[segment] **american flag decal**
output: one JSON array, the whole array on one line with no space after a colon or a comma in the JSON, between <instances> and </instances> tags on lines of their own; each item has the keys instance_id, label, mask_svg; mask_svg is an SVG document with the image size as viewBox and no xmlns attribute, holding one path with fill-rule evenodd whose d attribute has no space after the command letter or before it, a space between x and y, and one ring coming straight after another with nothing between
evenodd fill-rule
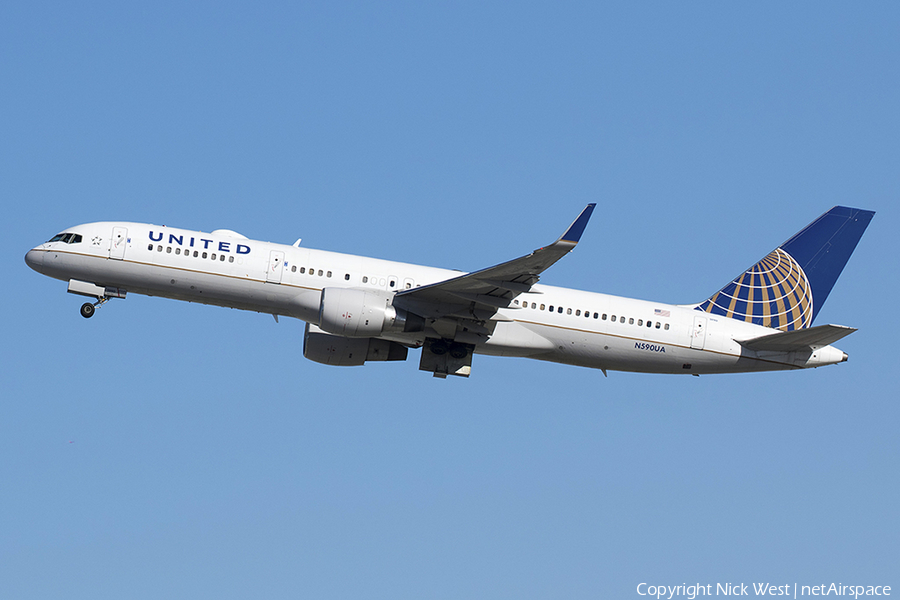
<instances>
[{"instance_id":1,"label":"american flag decal","mask_svg":"<svg viewBox=\"0 0 900 600\"><path fill-rule=\"evenodd\" d=\"M654 309L654 314L659 317L670 317L670 311L668 310Z\"/></svg>"}]
</instances>

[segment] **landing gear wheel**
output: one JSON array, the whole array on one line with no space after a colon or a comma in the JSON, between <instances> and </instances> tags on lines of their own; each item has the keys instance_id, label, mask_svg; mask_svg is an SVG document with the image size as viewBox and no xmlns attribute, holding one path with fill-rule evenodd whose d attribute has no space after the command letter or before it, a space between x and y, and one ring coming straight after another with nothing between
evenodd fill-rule
<instances>
[{"instance_id":1,"label":"landing gear wheel","mask_svg":"<svg viewBox=\"0 0 900 600\"><path fill-rule=\"evenodd\" d=\"M450 348L449 352L452 358L456 359L460 359L465 358L468 352L467 348L461 344L453 344Z\"/></svg>"},{"instance_id":2,"label":"landing gear wheel","mask_svg":"<svg viewBox=\"0 0 900 600\"><path fill-rule=\"evenodd\" d=\"M448 349L447 344L442 340L437 340L431 344L430 348L432 353L439 356L447 353Z\"/></svg>"},{"instance_id":3,"label":"landing gear wheel","mask_svg":"<svg viewBox=\"0 0 900 600\"><path fill-rule=\"evenodd\" d=\"M80 313L85 318L89 318L93 316L96 310L94 305L90 303L86 303L81 306Z\"/></svg>"}]
</instances>

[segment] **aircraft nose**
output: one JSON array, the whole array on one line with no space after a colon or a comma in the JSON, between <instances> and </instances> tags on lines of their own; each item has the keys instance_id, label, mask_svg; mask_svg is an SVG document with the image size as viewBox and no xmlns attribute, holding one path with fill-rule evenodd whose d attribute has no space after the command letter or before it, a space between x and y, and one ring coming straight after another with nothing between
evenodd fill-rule
<instances>
[{"instance_id":1,"label":"aircraft nose","mask_svg":"<svg viewBox=\"0 0 900 600\"><path fill-rule=\"evenodd\" d=\"M32 249L25 255L25 261L28 266L34 270L40 273L42 272L43 261L45 253L36 249Z\"/></svg>"}]
</instances>

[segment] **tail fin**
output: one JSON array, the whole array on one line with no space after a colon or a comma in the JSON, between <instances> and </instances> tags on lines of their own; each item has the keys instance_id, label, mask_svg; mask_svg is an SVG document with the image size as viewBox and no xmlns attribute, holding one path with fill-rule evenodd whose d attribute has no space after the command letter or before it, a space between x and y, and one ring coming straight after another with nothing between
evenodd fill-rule
<instances>
[{"instance_id":1,"label":"tail fin","mask_svg":"<svg viewBox=\"0 0 900 600\"><path fill-rule=\"evenodd\" d=\"M875 211L836 206L815 220L696 308L710 313L787 331L810 327L872 218Z\"/></svg>"}]
</instances>

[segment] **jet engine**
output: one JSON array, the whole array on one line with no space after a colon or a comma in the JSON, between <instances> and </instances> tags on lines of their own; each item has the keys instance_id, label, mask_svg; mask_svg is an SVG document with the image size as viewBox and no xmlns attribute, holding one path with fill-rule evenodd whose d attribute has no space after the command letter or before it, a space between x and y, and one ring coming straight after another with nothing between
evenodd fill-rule
<instances>
[{"instance_id":1,"label":"jet engine","mask_svg":"<svg viewBox=\"0 0 900 600\"><path fill-rule=\"evenodd\" d=\"M373 338L347 337L329 334L314 325L307 324L304 335L303 354L307 359L324 364L339 366L359 366L368 361L403 361L407 359L408 348L395 342Z\"/></svg>"},{"instance_id":2,"label":"jet engine","mask_svg":"<svg viewBox=\"0 0 900 600\"><path fill-rule=\"evenodd\" d=\"M423 330L425 322L423 318L391 306L392 296L374 291L342 288L328 288L322 289L319 312L319 328L329 333L352 338L377 336L387 331L417 332Z\"/></svg>"}]
</instances>

